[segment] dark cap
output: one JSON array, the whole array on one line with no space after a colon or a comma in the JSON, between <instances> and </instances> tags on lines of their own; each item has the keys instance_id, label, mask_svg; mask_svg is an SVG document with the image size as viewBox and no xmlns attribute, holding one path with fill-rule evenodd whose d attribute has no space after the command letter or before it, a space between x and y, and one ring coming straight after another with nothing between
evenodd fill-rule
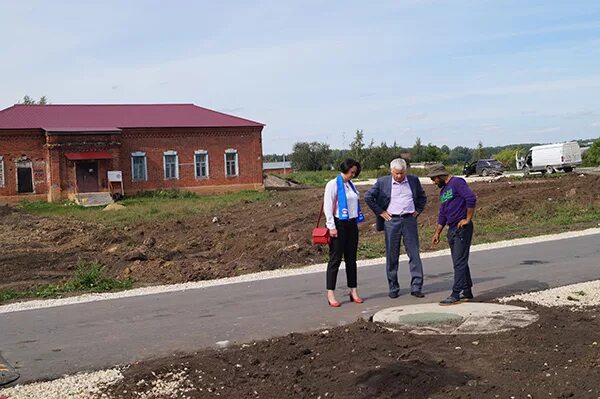
<instances>
[{"instance_id":1,"label":"dark cap","mask_svg":"<svg viewBox=\"0 0 600 399\"><path fill-rule=\"evenodd\" d=\"M435 164L429 169L429 173L426 175L431 178L441 176L445 176L449 175L449 172L448 172L443 164Z\"/></svg>"}]
</instances>

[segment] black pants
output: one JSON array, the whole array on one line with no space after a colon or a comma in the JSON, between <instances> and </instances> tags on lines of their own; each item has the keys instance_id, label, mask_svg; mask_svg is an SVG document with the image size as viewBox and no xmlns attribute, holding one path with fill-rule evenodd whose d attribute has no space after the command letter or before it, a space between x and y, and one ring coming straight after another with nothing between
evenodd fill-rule
<instances>
[{"instance_id":1,"label":"black pants","mask_svg":"<svg viewBox=\"0 0 600 399\"><path fill-rule=\"evenodd\" d=\"M335 239L334 237L329 245L329 259L326 276L327 290L335 290L336 286L337 277L342 258L344 259L346 268L347 283L349 288L357 288L357 266L356 262L359 233L356 219L344 220L340 220L336 218L335 223L338 235Z\"/></svg>"},{"instance_id":2,"label":"black pants","mask_svg":"<svg viewBox=\"0 0 600 399\"><path fill-rule=\"evenodd\" d=\"M459 229L456 227L450 227L448 231L448 242L450 247L454 270L454 275L453 296L458 297L461 291L470 293L473 285L470 272L469 263L468 265L471 244L474 230L472 222Z\"/></svg>"}]
</instances>

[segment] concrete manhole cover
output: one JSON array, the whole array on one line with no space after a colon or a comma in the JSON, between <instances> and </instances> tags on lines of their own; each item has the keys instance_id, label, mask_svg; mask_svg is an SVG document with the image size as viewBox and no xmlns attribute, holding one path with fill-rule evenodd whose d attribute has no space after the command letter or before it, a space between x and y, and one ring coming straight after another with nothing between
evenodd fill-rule
<instances>
[{"instance_id":1,"label":"concrete manhole cover","mask_svg":"<svg viewBox=\"0 0 600 399\"><path fill-rule=\"evenodd\" d=\"M412 333L419 334L484 334L501 332L524 327L536 321L539 317L536 313L526 308L514 306L488 303L465 303L444 307L436 303L409 305L384 309L376 313L373 317L373 321L390 325L397 329L407 330Z\"/></svg>"}]
</instances>

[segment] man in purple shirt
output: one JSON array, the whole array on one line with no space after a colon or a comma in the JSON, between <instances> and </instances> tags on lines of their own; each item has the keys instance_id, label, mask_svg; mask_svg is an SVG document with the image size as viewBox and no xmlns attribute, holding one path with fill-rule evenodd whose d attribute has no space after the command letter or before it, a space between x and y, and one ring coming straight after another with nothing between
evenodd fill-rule
<instances>
[{"instance_id":1,"label":"man in purple shirt","mask_svg":"<svg viewBox=\"0 0 600 399\"><path fill-rule=\"evenodd\" d=\"M432 245L437 245L440 240L440 236L445 225L449 226L447 237L451 252L454 269L454 283L451 295L439 304L444 306L456 304L473 299L472 288L472 283L468 261L473 234L473 219L476 203L476 197L464 179L456 177L450 175L442 164L438 164L431 167L428 177L441 189L440 196L440 207L437 225L432 240Z\"/></svg>"}]
</instances>

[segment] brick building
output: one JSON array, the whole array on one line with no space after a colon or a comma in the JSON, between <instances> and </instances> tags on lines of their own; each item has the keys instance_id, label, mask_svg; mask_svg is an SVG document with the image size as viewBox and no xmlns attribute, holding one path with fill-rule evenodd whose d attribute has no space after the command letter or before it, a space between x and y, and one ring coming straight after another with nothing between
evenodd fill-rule
<instances>
[{"instance_id":1,"label":"brick building","mask_svg":"<svg viewBox=\"0 0 600 399\"><path fill-rule=\"evenodd\" d=\"M229 191L247 189L262 189L262 134L263 124L210 110L190 104L161 104L157 105L16 105L0 111L0 199L45 198L49 201L58 201L82 193L109 191L108 171L121 171L125 194L160 188L179 188L199 192Z\"/></svg>"}]
</instances>

